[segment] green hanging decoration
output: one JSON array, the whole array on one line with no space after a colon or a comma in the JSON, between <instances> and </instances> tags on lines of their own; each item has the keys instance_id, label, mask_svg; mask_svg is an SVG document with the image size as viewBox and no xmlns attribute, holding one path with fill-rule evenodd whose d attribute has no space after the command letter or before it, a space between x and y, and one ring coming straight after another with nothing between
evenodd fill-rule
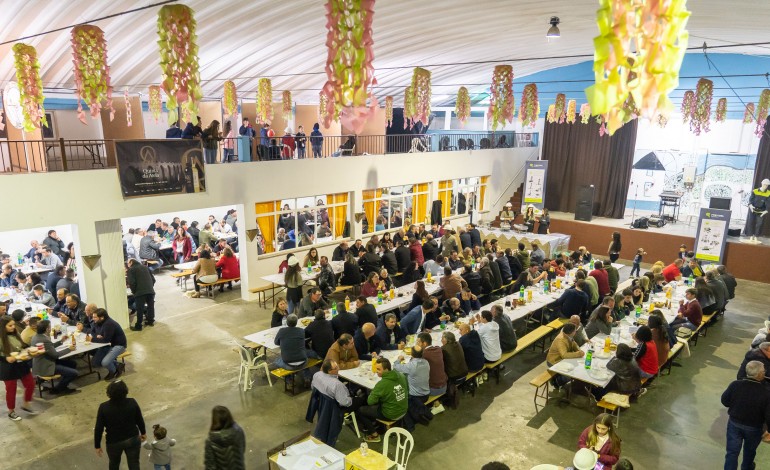
<instances>
[{"instance_id":1,"label":"green hanging decoration","mask_svg":"<svg viewBox=\"0 0 770 470\"><path fill-rule=\"evenodd\" d=\"M48 126L45 116L43 87L39 72L40 67L35 47L21 43L17 43L12 48L14 55L15 68L24 120L23 127L25 131L31 132L43 125Z\"/></svg>"},{"instance_id":2,"label":"green hanging decoration","mask_svg":"<svg viewBox=\"0 0 770 470\"><path fill-rule=\"evenodd\" d=\"M196 23L193 10L185 5L176 4L163 6L158 13L157 29L159 38L158 43L160 51L160 63L163 79L161 85L167 96L168 123L173 123L178 120L177 107L181 107L184 113L190 117L191 122L197 123L198 103L202 97L200 82L196 28Z\"/></svg>"}]
</instances>

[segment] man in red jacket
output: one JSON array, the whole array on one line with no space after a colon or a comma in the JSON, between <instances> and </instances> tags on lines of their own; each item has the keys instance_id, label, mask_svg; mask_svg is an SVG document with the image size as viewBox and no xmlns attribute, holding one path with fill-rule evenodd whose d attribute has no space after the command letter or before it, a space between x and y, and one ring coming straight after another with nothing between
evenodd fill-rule
<instances>
[{"instance_id":1,"label":"man in red jacket","mask_svg":"<svg viewBox=\"0 0 770 470\"><path fill-rule=\"evenodd\" d=\"M690 288L686 290L685 296L686 300L680 300L680 305L677 317L669 324L673 327L684 327L694 331L700 326L703 314L702 309L696 297L697 295L697 290L693 288Z\"/></svg>"},{"instance_id":2,"label":"man in red jacket","mask_svg":"<svg viewBox=\"0 0 770 470\"><path fill-rule=\"evenodd\" d=\"M417 262L419 267L422 267L424 263L424 259L422 247L419 240L413 237L410 237L410 245L409 247L411 256L411 260Z\"/></svg>"},{"instance_id":3,"label":"man in red jacket","mask_svg":"<svg viewBox=\"0 0 770 470\"><path fill-rule=\"evenodd\" d=\"M588 275L595 278L597 282L599 293L599 297L602 298L611 295L609 284L609 280L607 271L603 269L603 265L602 261L596 261L594 264L594 269Z\"/></svg>"}]
</instances>

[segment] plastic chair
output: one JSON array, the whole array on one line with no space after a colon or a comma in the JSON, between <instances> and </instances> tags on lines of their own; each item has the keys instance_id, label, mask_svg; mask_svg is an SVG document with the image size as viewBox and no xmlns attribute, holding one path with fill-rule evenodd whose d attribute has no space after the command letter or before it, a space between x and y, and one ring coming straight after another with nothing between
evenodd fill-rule
<instances>
[{"instance_id":1,"label":"plastic chair","mask_svg":"<svg viewBox=\"0 0 770 470\"><path fill-rule=\"evenodd\" d=\"M272 382L265 354L256 355L249 349L238 343L236 343L241 359L239 374L239 384L243 383L243 392L252 389L251 371L263 368L270 386L272 387Z\"/></svg>"},{"instance_id":2,"label":"plastic chair","mask_svg":"<svg viewBox=\"0 0 770 470\"><path fill-rule=\"evenodd\" d=\"M396 438L395 454L393 460L396 462L398 470L406 470L409 457L413 448L414 443L412 435L406 430L404 428L396 427L392 427L384 434L383 455L388 456L388 450L390 437L393 433Z\"/></svg>"}]
</instances>

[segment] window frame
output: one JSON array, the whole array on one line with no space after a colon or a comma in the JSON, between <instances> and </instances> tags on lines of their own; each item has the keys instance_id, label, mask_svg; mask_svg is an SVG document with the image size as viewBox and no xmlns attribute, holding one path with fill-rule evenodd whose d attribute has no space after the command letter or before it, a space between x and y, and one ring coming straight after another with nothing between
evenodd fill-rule
<instances>
[{"instance_id":1,"label":"window frame","mask_svg":"<svg viewBox=\"0 0 770 470\"><path fill-rule=\"evenodd\" d=\"M276 229L275 238L275 250L267 255L271 255L291 250L282 250L277 241L278 230L281 228L280 223L281 218L285 213L289 212L293 213L296 248L305 248L305 246L299 246L301 235L297 235L297 228L299 224L299 214L307 211L311 212L316 223L313 230L313 237L311 246L322 245L346 238L343 235L338 238L334 236L333 215L333 209L344 206L346 209L346 222L350 222L350 217L349 202L327 203L318 206L317 202L320 198L324 198L327 201L340 192L332 194L307 196L278 199L280 210L266 213L257 213L255 217L273 217ZM319 209L326 209L329 216L329 228L331 232L331 237L323 237L322 241L318 240L318 231L320 226L317 222ZM303 203L297 202L306 199L310 199L316 201L314 205L305 208ZM291 207L287 210L283 208L287 203Z\"/></svg>"},{"instance_id":2,"label":"window frame","mask_svg":"<svg viewBox=\"0 0 770 470\"><path fill-rule=\"evenodd\" d=\"M413 214L415 198L422 195L428 196L428 201L430 198L430 182L423 182L371 189L363 190L373 192L376 197L369 199L362 198L362 207L369 227L376 227L376 219L372 222L368 220L368 213L366 215L365 204L374 202L376 215L381 215L381 201L387 201L389 210L386 220L385 228L381 230L369 230L364 233L362 228L362 235L374 235L381 234L402 228L404 226L403 222L408 218L414 223ZM391 226L391 211L394 206L393 201L401 205L399 208L401 214L402 226ZM427 186L426 191L417 191L410 193L403 190L406 188L413 190L423 184ZM407 218L405 209L407 198L411 198L411 207L412 211ZM400 189L402 192L394 197L392 189ZM376 196L378 190L381 192L381 196ZM430 214L427 206L426 213ZM386 195L385 189L388 190Z\"/></svg>"}]
</instances>

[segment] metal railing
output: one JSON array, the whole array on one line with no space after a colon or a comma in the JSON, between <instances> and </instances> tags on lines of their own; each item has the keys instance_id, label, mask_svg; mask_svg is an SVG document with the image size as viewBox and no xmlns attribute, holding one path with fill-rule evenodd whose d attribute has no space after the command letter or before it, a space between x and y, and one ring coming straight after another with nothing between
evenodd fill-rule
<instances>
[{"instance_id":1,"label":"metal railing","mask_svg":"<svg viewBox=\"0 0 770 470\"><path fill-rule=\"evenodd\" d=\"M537 147L538 133L524 134L511 132L443 133L438 132L426 134L409 134L305 137L304 150L298 144L296 136L270 137L265 144L259 136L249 141L244 137L225 139L219 142L216 157L212 163L247 161L287 160L301 158L349 157L353 156L461 150L477 150L518 147ZM102 139L76 140L59 139L22 141L0 140L0 173L17 173L67 171L116 168L115 141Z\"/></svg>"}]
</instances>

